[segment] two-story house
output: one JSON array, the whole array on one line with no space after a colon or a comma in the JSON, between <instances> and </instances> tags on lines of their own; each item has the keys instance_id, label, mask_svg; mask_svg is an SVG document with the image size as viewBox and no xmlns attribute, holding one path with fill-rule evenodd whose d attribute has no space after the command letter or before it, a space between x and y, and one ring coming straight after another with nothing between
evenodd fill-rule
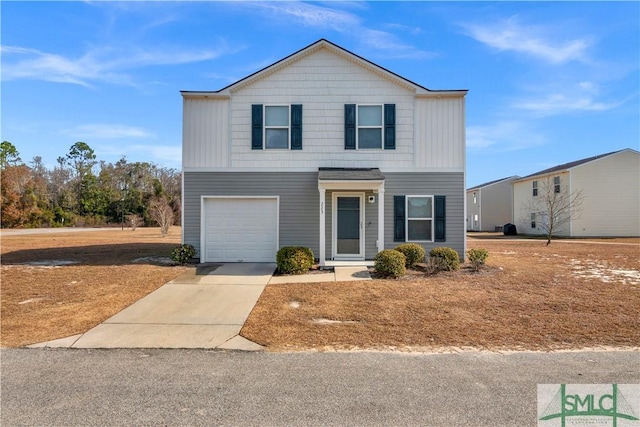
<instances>
[{"instance_id":1,"label":"two-story house","mask_svg":"<svg viewBox=\"0 0 640 427\"><path fill-rule=\"evenodd\" d=\"M580 237L605 237L622 236L627 237L640 236L640 153L632 149L624 149L559 165L543 170L513 181L514 221L520 234L547 235L551 220L555 222L553 234L557 236Z\"/></svg>"},{"instance_id":2,"label":"two-story house","mask_svg":"<svg viewBox=\"0 0 640 427\"><path fill-rule=\"evenodd\" d=\"M467 189L467 231L501 231L504 225L513 221L512 217L513 215L512 208L513 204L512 183L519 176L513 176L489 182Z\"/></svg>"},{"instance_id":3,"label":"two-story house","mask_svg":"<svg viewBox=\"0 0 640 427\"><path fill-rule=\"evenodd\" d=\"M430 90L373 63L326 40L322 39L281 60L218 91L183 91L183 241L196 247L200 262L274 262L279 247L294 245L310 247L323 266L337 265L341 262L371 260L378 251L395 247L402 242L417 242L428 250L437 246L453 247L463 257L465 249L465 90Z\"/></svg>"}]
</instances>

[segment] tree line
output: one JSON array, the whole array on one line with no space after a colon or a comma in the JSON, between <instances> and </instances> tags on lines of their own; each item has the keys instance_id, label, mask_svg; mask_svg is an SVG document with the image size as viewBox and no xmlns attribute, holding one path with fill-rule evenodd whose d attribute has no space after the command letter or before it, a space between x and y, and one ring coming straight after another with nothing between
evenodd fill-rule
<instances>
[{"instance_id":1,"label":"tree line","mask_svg":"<svg viewBox=\"0 0 640 427\"><path fill-rule=\"evenodd\" d=\"M51 170L44 166L41 156L36 156L27 164L23 162L16 147L10 141L3 141L0 145L0 161L2 202L0 224L2 228L21 228L79 226L100 226L112 224L121 224L133 227L159 224L165 235L170 225L180 222L181 203L181 171L163 167L147 162L128 162L124 156L114 164L97 160L94 150L86 142L77 142L71 146L67 154L57 158L56 164Z\"/></svg>"}]
</instances>

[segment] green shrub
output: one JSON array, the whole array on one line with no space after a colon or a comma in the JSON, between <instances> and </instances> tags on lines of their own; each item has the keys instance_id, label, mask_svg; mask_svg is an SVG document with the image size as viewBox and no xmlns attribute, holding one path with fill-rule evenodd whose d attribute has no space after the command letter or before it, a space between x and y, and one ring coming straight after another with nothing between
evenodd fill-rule
<instances>
[{"instance_id":1,"label":"green shrub","mask_svg":"<svg viewBox=\"0 0 640 427\"><path fill-rule=\"evenodd\" d=\"M174 249L171 254L171 259L176 262L183 265L186 264L195 256L196 252L195 247L189 244L182 244Z\"/></svg>"},{"instance_id":2,"label":"green shrub","mask_svg":"<svg viewBox=\"0 0 640 427\"><path fill-rule=\"evenodd\" d=\"M396 247L395 250L400 252L405 255L406 259L406 268L413 268L419 263L424 261L426 253L425 249L421 245L414 243L405 243Z\"/></svg>"},{"instance_id":3,"label":"green shrub","mask_svg":"<svg viewBox=\"0 0 640 427\"><path fill-rule=\"evenodd\" d=\"M446 247L438 247L431 250L430 253L430 258L436 258L438 263L442 263L442 270L447 271L454 271L458 269L460 264L460 260L458 254L454 249Z\"/></svg>"},{"instance_id":4,"label":"green shrub","mask_svg":"<svg viewBox=\"0 0 640 427\"><path fill-rule=\"evenodd\" d=\"M467 250L467 256L469 261L472 265L475 271L478 271L484 264L489 255L487 250L482 248L476 249L475 248Z\"/></svg>"},{"instance_id":5,"label":"green shrub","mask_svg":"<svg viewBox=\"0 0 640 427\"><path fill-rule=\"evenodd\" d=\"M381 274L391 276L395 278L402 276L406 273L406 258L404 254L396 250L383 250L374 256L374 267L376 271Z\"/></svg>"},{"instance_id":6,"label":"green shrub","mask_svg":"<svg viewBox=\"0 0 640 427\"><path fill-rule=\"evenodd\" d=\"M288 246L280 249L277 253L276 262L279 273L284 274L304 274L313 266L314 260L314 255L312 250L306 247L292 246Z\"/></svg>"}]
</instances>

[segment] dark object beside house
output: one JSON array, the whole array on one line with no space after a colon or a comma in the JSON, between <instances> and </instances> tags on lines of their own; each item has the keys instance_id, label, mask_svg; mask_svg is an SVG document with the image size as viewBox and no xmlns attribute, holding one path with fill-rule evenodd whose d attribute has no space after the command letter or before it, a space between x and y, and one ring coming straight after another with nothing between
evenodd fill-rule
<instances>
[{"instance_id":1,"label":"dark object beside house","mask_svg":"<svg viewBox=\"0 0 640 427\"><path fill-rule=\"evenodd\" d=\"M506 235L517 235L517 230L515 225L510 223L503 225L503 234Z\"/></svg>"}]
</instances>

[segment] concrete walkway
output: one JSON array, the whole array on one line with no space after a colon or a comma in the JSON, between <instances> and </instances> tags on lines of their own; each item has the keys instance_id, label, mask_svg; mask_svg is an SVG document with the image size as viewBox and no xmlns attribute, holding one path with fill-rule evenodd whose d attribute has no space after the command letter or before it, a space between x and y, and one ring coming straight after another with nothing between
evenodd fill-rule
<instances>
[{"instance_id":1,"label":"concrete walkway","mask_svg":"<svg viewBox=\"0 0 640 427\"><path fill-rule=\"evenodd\" d=\"M29 347L113 348L178 348L225 349L255 351L263 349L259 345L239 336L239 332L276 268L274 263L238 263L234 264L217 264L201 266L176 278L84 334L34 345Z\"/></svg>"},{"instance_id":2,"label":"concrete walkway","mask_svg":"<svg viewBox=\"0 0 640 427\"><path fill-rule=\"evenodd\" d=\"M368 270L366 266L345 266L343 267L334 267L334 270L329 270L303 275L295 275L275 276L270 279L269 284L300 283L314 283L321 282L344 281L367 280L372 280Z\"/></svg>"},{"instance_id":3,"label":"concrete walkway","mask_svg":"<svg viewBox=\"0 0 640 427\"><path fill-rule=\"evenodd\" d=\"M263 347L240 336L239 333L267 284L282 283L305 283L334 281L371 280L367 267L335 267L334 271L319 272L314 274L272 277L277 266L269 263L234 263L230 264L209 264L201 265L169 282L160 288L85 333L57 340L31 345L30 348L187 348L261 351Z\"/></svg>"}]
</instances>

